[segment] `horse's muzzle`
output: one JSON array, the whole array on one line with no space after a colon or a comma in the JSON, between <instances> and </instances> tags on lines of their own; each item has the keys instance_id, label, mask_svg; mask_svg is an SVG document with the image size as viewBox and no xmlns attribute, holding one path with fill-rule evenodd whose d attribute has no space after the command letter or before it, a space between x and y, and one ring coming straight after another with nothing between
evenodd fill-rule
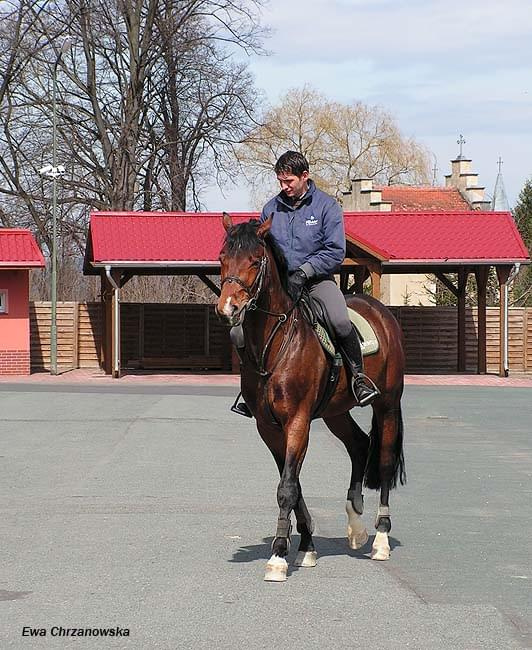
<instances>
[{"instance_id":1,"label":"horse's muzzle","mask_svg":"<svg viewBox=\"0 0 532 650\"><path fill-rule=\"evenodd\" d=\"M215 308L215 312L220 320L230 327L234 327L242 324L245 314L246 309L246 305L244 305L239 308L235 305L231 305L232 308L234 308L232 312L228 313L227 307L222 310L219 309L218 304Z\"/></svg>"}]
</instances>

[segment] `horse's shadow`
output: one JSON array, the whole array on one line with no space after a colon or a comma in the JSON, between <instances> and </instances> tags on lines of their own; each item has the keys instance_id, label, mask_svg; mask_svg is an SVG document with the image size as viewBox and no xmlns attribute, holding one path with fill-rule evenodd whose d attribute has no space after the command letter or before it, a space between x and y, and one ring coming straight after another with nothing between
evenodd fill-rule
<instances>
[{"instance_id":1,"label":"horse's shadow","mask_svg":"<svg viewBox=\"0 0 532 650\"><path fill-rule=\"evenodd\" d=\"M371 535L365 545L359 549L355 550L350 549L346 537L328 537L312 536L319 559L320 558L331 556L348 556L358 560L369 560L372 545L375 535ZM271 554L271 546L273 541L273 537L265 537L262 544L239 547L233 554L233 558L227 561L235 563L241 563L267 560ZM287 560L290 566L290 572L298 570L292 563L298 548L300 539L299 535L293 535L291 541L291 548ZM389 535L389 543L391 551L402 544L399 540Z\"/></svg>"}]
</instances>

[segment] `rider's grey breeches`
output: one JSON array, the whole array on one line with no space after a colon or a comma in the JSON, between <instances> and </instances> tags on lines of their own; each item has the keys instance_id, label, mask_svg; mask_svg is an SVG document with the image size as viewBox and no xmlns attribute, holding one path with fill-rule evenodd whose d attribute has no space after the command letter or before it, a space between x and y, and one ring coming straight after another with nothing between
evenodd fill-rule
<instances>
[{"instance_id":1,"label":"rider's grey breeches","mask_svg":"<svg viewBox=\"0 0 532 650\"><path fill-rule=\"evenodd\" d=\"M348 317L345 299L336 283L332 280L325 279L309 286L310 295L314 298L318 298L325 307L332 325L338 338L343 338L349 335L352 328L352 324Z\"/></svg>"}]
</instances>

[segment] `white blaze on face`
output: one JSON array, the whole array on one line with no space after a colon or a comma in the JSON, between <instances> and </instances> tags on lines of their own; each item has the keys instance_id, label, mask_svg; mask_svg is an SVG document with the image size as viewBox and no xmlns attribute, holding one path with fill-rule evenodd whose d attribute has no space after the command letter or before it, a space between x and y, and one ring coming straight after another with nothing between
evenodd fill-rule
<instances>
[{"instance_id":1,"label":"white blaze on face","mask_svg":"<svg viewBox=\"0 0 532 650\"><path fill-rule=\"evenodd\" d=\"M232 316L233 311L231 305L231 297L228 297L222 310L223 314L229 317Z\"/></svg>"}]
</instances>

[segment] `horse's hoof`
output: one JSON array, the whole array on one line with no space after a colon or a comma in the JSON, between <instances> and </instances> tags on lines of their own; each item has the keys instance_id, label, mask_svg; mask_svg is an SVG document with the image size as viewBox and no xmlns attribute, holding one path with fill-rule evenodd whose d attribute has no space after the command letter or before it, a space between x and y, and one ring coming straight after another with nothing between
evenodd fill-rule
<instances>
[{"instance_id":1,"label":"horse's hoof","mask_svg":"<svg viewBox=\"0 0 532 650\"><path fill-rule=\"evenodd\" d=\"M309 551L305 552L303 551L299 551L294 561L294 566L301 567L315 567L317 563L317 551Z\"/></svg>"},{"instance_id":2,"label":"horse's hoof","mask_svg":"<svg viewBox=\"0 0 532 650\"><path fill-rule=\"evenodd\" d=\"M354 534L350 526L348 526L348 540L349 546L352 550L356 550L361 548L368 542L369 536L365 528L360 532L358 534Z\"/></svg>"},{"instance_id":3,"label":"horse's hoof","mask_svg":"<svg viewBox=\"0 0 532 650\"><path fill-rule=\"evenodd\" d=\"M266 570L264 578L265 581L280 582L284 582L287 578L287 574L288 566L287 561L283 558L274 555L271 557L266 566Z\"/></svg>"},{"instance_id":4,"label":"horse's hoof","mask_svg":"<svg viewBox=\"0 0 532 650\"><path fill-rule=\"evenodd\" d=\"M372 546L371 559L378 561L384 561L389 560L390 556L390 549L388 541L388 537L386 533L377 532L375 536L374 542Z\"/></svg>"}]
</instances>

